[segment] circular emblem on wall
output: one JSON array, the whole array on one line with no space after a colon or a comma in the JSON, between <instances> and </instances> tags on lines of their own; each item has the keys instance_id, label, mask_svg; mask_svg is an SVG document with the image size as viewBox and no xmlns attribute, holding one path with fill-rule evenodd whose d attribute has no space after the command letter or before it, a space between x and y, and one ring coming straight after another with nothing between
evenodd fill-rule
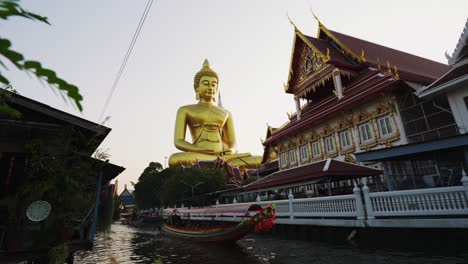
<instances>
[{"instance_id":1,"label":"circular emblem on wall","mask_svg":"<svg viewBox=\"0 0 468 264\"><path fill-rule=\"evenodd\" d=\"M48 202L44 201L35 201L29 205L26 211L26 214L28 218L32 221L37 222L42 221L47 218L50 214L51 210L51 206Z\"/></svg>"}]
</instances>

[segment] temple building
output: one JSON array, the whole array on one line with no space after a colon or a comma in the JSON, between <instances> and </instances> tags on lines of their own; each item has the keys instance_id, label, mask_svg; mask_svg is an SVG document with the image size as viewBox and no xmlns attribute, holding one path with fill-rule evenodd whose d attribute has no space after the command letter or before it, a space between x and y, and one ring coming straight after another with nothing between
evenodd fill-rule
<instances>
[{"instance_id":1,"label":"temple building","mask_svg":"<svg viewBox=\"0 0 468 264\"><path fill-rule=\"evenodd\" d=\"M432 187L443 187L461 184L460 179L465 175L468 167L468 46L468 19L452 56L448 60L450 68L446 73L429 85L416 90L412 96L403 97L399 101L405 131L416 131L408 139L409 144L395 147L389 149L364 152L357 155L358 160L363 162L376 161L382 162L389 182L389 189ZM437 114L443 112L443 115Z\"/></svg>"},{"instance_id":2,"label":"temple building","mask_svg":"<svg viewBox=\"0 0 468 264\"><path fill-rule=\"evenodd\" d=\"M425 182L394 185L390 183L382 160L372 159L357 161L355 156L359 153L379 150L384 154L388 148L452 136L460 134L446 95L434 95L427 99L421 99L414 93L434 82L450 69L447 65L340 33L329 29L318 20L318 31L316 37L305 36L293 23L295 32L288 78L285 88L285 92L292 95L297 111L290 115L288 122L276 129L269 127L264 144L264 154L259 174L264 171L264 177L251 184L244 186L243 197L250 197L259 192L266 197L273 194L283 194L291 191L296 195L311 196L330 195L351 192L354 182L359 183L359 178L366 177L370 187L380 191L395 189L423 187ZM415 161L414 165L423 170L431 164Z\"/></svg>"}]
</instances>

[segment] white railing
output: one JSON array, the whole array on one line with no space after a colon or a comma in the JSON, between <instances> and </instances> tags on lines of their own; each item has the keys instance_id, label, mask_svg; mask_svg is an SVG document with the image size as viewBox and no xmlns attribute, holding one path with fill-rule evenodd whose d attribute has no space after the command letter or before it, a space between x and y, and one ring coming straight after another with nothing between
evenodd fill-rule
<instances>
[{"instance_id":1,"label":"white railing","mask_svg":"<svg viewBox=\"0 0 468 264\"><path fill-rule=\"evenodd\" d=\"M229 212L228 208L234 205L247 209L250 205L257 204L264 206L274 202L276 206L276 214L278 218L288 218L292 219L299 218L342 218L358 220L372 220L377 218L381 219L398 217L401 218L418 216L420 218L438 216L458 216L463 215L468 216L468 177L464 176L462 180L463 186L444 187L438 188L408 190L370 193L369 189L364 179L361 180L364 184L362 192L356 185L353 190L354 194L337 196L295 199L290 193L287 200L261 201L258 196L256 202L244 203L239 203L234 199L233 204L218 204L206 208L226 209L225 212L219 210L215 213L200 212L182 216L195 219L216 220L221 220L228 219L240 221L245 217L251 216L254 212L247 214L244 212ZM169 215L173 209L164 209L165 216Z\"/></svg>"},{"instance_id":2,"label":"white railing","mask_svg":"<svg viewBox=\"0 0 468 264\"><path fill-rule=\"evenodd\" d=\"M355 195L343 195L341 196L337 196L314 198L302 199L298 199L294 200L293 205L293 209L294 217L357 217L356 204L356 200ZM336 197L340 199L332 199Z\"/></svg>"},{"instance_id":3,"label":"white railing","mask_svg":"<svg viewBox=\"0 0 468 264\"><path fill-rule=\"evenodd\" d=\"M239 203L234 199L233 204L221 204L217 203L215 206L205 207L206 209L211 208L221 209L212 213L192 211L189 216L182 212L182 218L210 219L214 217L216 219L223 218L238 218L239 222L244 217L251 216L254 212L247 213L243 212L230 212L229 208L235 205L242 208L247 208L251 205L256 204L263 206L274 203L276 207L276 216L279 218L288 218L293 219L298 217L305 218L346 218L363 219L365 218L361 195L359 188L355 185L354 194L337 196L294 199L294 196L290 193L287 200L261 201L258 196L257 202L243 203ZM165 209L165 216L169 215L173 209ZM226 209L226 212L222 212L222 209Z\"/></svg>"},{"instance_id":4,"label":"white railing","mask_svg":"<svg viewBox=\"0 0 468 264\"><path fill-rule=\"evenodd\" d=\"M439 188L421 189L385 192L369 193L368 185L364 185L363 190L366 209L368 219L373 219L376 217L393 217L397 216L401 217L410 216L431 216L454 215L468 215L468 177L464 176L462 180L464 186L443 187Z\"/></svg>"}]
</instances>

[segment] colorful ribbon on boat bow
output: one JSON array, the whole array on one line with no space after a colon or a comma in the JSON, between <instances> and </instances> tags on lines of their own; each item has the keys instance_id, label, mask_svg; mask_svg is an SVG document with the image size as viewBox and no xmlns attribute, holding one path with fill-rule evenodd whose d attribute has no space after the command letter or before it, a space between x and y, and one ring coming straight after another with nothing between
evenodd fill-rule
<instances>
[{"instance_id":1,"label":"colorful ribbon on boat bow","mask_svg":"<svg viewBox=\"0 0 468 264\"><path fill-rule=\"evenodd\" d=\"M275 223L276 217L276 208L275 204L270 204L270 205L266 207L259 211L256 215L249 219L250 224L256 225L255 226L255 232L257 233L262 232L266 232L270 231Z\"/></svg>"}]
</instances>

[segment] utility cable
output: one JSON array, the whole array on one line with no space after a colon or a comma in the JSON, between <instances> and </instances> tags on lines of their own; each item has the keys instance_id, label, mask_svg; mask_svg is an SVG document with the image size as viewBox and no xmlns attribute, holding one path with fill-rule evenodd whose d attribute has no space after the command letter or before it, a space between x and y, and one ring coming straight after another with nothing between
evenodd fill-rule
<instances>
[{"instance_id":1,"label":"utility cable","mask_svg":"<svg viewBox=\"0 0 468 264\"><path fill-rule=\"evenodd\" d=\"M110 102L115 91L119 81L123 73L131 53L140 33L141 30L148 14L154 1L155 0L148 0L143 13L141 17L138 25L135 31L130 44L128 48L119 70L116 76L113 84L110 91L99 117L98 120L99 123L103 121L102 119L105 112L110 103Z\"/></svg>"}]
</instances>

